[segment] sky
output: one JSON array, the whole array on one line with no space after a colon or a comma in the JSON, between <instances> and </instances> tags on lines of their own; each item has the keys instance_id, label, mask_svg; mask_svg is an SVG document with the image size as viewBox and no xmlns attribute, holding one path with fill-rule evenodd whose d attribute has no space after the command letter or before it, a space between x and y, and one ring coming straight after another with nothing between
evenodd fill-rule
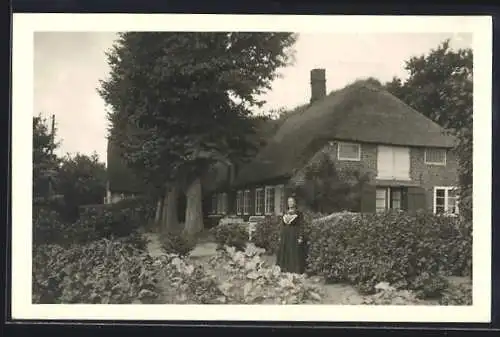
<instances>
[{"instance_id":1,"label":"sky","mask_svg":"<svg viewBox=\"0 0 500 337\"><path fill-rule=\"evenodd\" d=\"M104 32L36 32L34 40L34 115L42 114L47 117L55 115L57 131L57 137L61 143L59 154L73 153L91 154L95 151L103 162L106 162L107 133L108 123L106 117L107 107L97 92L99 81L106 78L109 70L104 53L112 46L116 33ZM416 33L366 34L327 33L323 34L300 34L295 47L295 61L293 65L280 70L282 77L274 81L271 90L263 97L267 102L265 109L291 108L308 102L310 97L310 70L314 68L326 68L327 92L341 88L357 79L373 77L378 79L382 82L389 81L395 76L402 78L407 76L404 66L406 60L427 53L446 39L451 39L451 48L472 48L472 34L442 33Z\"/></svg>"}]
</instances>

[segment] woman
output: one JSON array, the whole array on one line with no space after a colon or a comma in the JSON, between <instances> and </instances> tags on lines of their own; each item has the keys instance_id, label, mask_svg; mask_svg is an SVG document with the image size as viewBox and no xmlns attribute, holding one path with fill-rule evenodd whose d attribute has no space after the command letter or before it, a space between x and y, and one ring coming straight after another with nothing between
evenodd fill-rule
<instances>
[{"instance_id":1,"label":"woman","mask_svg":"<svg viewBox=\"0 0 500 337\"><path fill-rule=\"evenodd\" d=\"M298 212L295 197L288 197L288 210L283 216L281 223L280 240L277 253L277 264L283 272L297 273L300 274L304 273L305 267L305 245L303 233L303 224L304 226L302 215Z\"/></svg>"}]
</instances>

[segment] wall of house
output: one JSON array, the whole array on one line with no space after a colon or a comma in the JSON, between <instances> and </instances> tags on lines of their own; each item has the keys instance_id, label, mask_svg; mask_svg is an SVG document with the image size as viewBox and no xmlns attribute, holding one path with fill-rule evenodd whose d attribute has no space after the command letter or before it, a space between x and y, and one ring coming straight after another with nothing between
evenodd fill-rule
<instances>
[{"instance_id":1,"label":"wall of house","mask_svg":"<svg viewBox=\"0 0 500 337\"><path fill-rule=\"evenodd\" d=\"M433 206L433 188L436 186L457 186L458 182L458 166L457 159L451 150L447 150L446 166L425 164L425 148L410 148L410 182L406 181L398 182L404 184L418 186L422 187L425 191L425 203L428 210L432 210ZM350 170L357 170L368 175L373 183L377 184L382 182L376 180L377 172L377 144L361 144L361 157L359 161L352 161L338 160L337 155L338 142L334 141L321 148L302 169L298 170L291 180L292 184L301 184L304 180L304 173L307 167L322 159L324 154L327 154L333 161L341 176L343 171ZM393 182L397 184L398 180Z\"/></svg>"},{"instance_id":2,"label":"wall of house","mask_svg":"<svg viewBox=\"0 0 500 337\"><path fill-rule=\"evenodd\" d=\"M419 182L426 192L426 203L429 210L433 210L433 190L435 186L458 186L458 172L459 168L456 155L450 150L447 151L446 158L446 166L434 165L425 164L425 148L411 148L411 180Z\"/></svg>"}]
</instances>

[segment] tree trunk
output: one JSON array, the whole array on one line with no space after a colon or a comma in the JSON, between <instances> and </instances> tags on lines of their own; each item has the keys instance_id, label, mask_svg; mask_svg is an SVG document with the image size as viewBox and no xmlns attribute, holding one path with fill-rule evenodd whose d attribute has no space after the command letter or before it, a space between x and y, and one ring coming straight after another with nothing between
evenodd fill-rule
<instances>
[{"instance_id":1,"label":"tree trunk","mask_svg":"<svg viewBox=\"0 0 500 337\"><path fill-rule=\"evenodd\" d=\"M195 235L201 232L204 227L203 222L202 199L202 195L201 182L200 178L196 178L188 187L186 193L187 202L185 222L185 229L187 234L191 235Z\"/></svg>"},{"instance_id":2,"label":"tree trunk","mask_svg":"<svg viewBox=\"0 0 500 337\"><path fill-rule=\"evenodd\" d=\"M162 224L160 223L163 210L164 199L161 195L160 197L158 197L154 222L155 226L159 226Z\"/></svg>"},{"instance_id":3,"label":"tree trunk","mask_svg":"<svg viewBox=\"0 0 500 337\"><path fill-rule=\"evenodd\" d=\"M176 183L168 187L163 201L163 208L161 216L161 229L165 232L173 232L178 231L179 226L177 210L178 188Z\"/></svg>"}]
</instances>

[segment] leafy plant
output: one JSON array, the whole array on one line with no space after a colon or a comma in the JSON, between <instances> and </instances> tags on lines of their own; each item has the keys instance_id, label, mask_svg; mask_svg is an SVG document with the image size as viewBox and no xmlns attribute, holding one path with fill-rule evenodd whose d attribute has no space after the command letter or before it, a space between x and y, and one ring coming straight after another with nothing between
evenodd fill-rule
<instances>
[{"instance_id":1,"label":"leafy plant","mask_svg":"<svg viewBox=\"0 0 500 337\"><path fill-rule=\"evenodd\" d=\"M225 246L229 246L234 247L238 250L244 250L248 241L248 224L244 223L221 223L210 230L214 237L219 249L221 249Z\"/></svg>"},{"instance_id":2,"label":"leafy plant","mask_svg":"<svg viewBox=\"0 0 500 337\"><path fill-rule=\"evenodd\" d=\"M302 275L281 272L279 266L269 266L260 256L264 250L256 248L254 245L248 245L245 251L238 251L233 247L228 247L224 250L220 250L215 257L211 259L210 264L215 272L225 275L224 279L219 286L220 291L225 295L227 303L242 304L287 304L320 303L322 299L323 293L321 288L318 283Z\"/></svg>"},{"instance_id":3,"label":"leafy plant","mask_svg":"<svg viewBox=\"0 0 500 337\"><path fill-rule=\"evenodd\" d=\"M158 276L162 269L155 268L151 257L125 242L119 240L111 241L104 239L82 245L75 245L69 248L64 248L58 245L41 245L35 248L33 263L33 303L107 303L112 304L131 303L137 300L150 303L159 296Z\"/></svg>"},{"instance_id":4,"label":"leafy plant","mask_svg":"<svg viewBox=\"0 0 500 337\"><path fill-rule=\"evenodd\" d=\"M472 284L461 284L459 285L450 285L443 293L439 303L442 305L472 305Z\"/></svg>"},{"instance_id":5,"label":"leafy plant","mask_svg":"<svg viewBox=\"0 0 500 337\"><path fill-rule=\"evenodd\" d=\"M181 256L186 256L195 248L196 244L196 239L193 237L184 233L179 233L167 232L160 235L162 250L167 254L175 254Z\"/></svg>"}]
</instances>

